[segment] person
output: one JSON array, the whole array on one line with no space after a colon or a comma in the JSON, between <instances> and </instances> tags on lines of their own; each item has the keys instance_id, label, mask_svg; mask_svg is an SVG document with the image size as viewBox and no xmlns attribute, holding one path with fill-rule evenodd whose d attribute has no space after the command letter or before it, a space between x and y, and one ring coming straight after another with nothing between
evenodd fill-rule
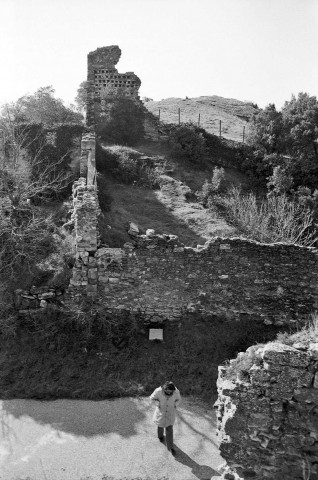
<instances>
[{"instance_id":1,"label":"person","mask_svg":"<svg viewBox=\"0 0 318 480\"><path fill-rule=\"evenodd\" d=\"M155 389L154 392L150 395L150 399L156 406L156 408L153 416L153 420L157 425L157 432L160 442L164 442L164 428L166 432L166 444L168 451L175 455L175 450L173 447L173 425L175 421L176 413L176 409L181 400L181 396L179 391L171 381L166 381L163 385Z\"/></svg>"}]
</instances>

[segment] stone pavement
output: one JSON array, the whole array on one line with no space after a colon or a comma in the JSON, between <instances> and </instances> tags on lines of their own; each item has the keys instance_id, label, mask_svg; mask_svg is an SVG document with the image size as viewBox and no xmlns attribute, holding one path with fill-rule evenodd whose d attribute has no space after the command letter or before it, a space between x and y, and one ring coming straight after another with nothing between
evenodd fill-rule
<instances>
[{"instance_id":1,"label":"stone pavement","mask_svg":"<svg viewBox=\"0 0 318 480\"><path fill-rule=\"evenodd\" d=\"M156 437L156 427L152 421L153 407L147 398L122 398L114 400L95 401L66 400L46 401L24 400L0 400L0 480L176 480L217 480L220 476L216 468L223 462L218 451L215 433L215 414L212 408L208 408L192 399L184 399L180 407L174 430L174 441L176 448L176 457L172 456Z\"/></svg>"}]
</instances>

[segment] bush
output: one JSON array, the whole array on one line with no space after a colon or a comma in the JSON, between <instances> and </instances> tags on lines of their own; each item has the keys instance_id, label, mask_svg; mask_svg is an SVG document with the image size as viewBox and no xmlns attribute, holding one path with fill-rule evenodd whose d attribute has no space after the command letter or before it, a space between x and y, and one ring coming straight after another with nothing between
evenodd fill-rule
<instances>
[{"instance_id":1,"label":"bush","mask_svg":"<svg viewBox=\"0 0 318 480\"><path fill-rule=\"evenodd\" d=\"M318 336L318 312L311 315L304 325L296 332L289 333L285 332L281 332L277 334L276 342L283 343L288 345L292 345L295 343L304 343L307 347L311 343L316 343Z\"/></svg>"},{"instance_id":2,"label":"bush","mask_svg":"<svg viewBox=\"0 0 318 480\"><path fill-rule=\"evenodd\" d=\"M169 137L169 141L172 146L172 153L177 156L186 158L190 161L194 163L203 163L206 153L206 149L205 140L201 132L194 126L180 125L182 126L175 126L170 133Z\"/></svg>"},{"instance_id":3,"label":"bush","mask_svg":"<svg viewBox=\"0 0 318 480\"><path fill-rule=\"evenodd\" d=\"M207 179L206 179L202 187L202 189L197 195L199 201L206 207L211 201L211 197L216 194L225 193L228 187L228 182L225 177L225 172L223 167L219 168L220 167L215 167L213 171L213 175L210 183Z\"/></svg>"},{"instance_id":4,"label":"bush","mask_svg":"<svg viewBox=\"0 0 318 480\"><path fill-rule=\"evenodd\" d=\"M145 158L137 151L131 148L122 146L103 147L97 156L97 170L100 172L109 173L118 180L126 184L130 184L146 186L152 188L158 188L160 184L160 169L154 165L152 158Z\"/></svg>"},{"instance_id":5,"label":"bush","mask_svg":"<svg viewBox=\"0 0 318 480\"><path fill-rule=\"evenodd\" d=\"M283 242L290 244L307 245L313 245L317 238L313 224L313 214L307 207L297 202L288 200L285 195L277 196L272 196L264 200L258 200L254 194L242 195L239 189L233 187L228 195L224 196L221 200L226 212L229 221L235 225L244 235L255 240L266 243Z\"/></svg>"},{"instance_id":6,"label":"bush","mask_svg":"<svg viewBox=\"0 0 318 480\"><path fill-rule=\"evenodd\" d=\"M53 234L55 227L52 221L52 217L42 212L36 207L26 204L20 204L13 207L12 203L8 200L6 205L2 197L1 204L6 206L0 209L0 277L2 276L8 280L15 280L17 275L23 276L23 273L30 275L34 270L37 262L46 257L55 250L55 242Z\"/></svg>"}]
</instances>

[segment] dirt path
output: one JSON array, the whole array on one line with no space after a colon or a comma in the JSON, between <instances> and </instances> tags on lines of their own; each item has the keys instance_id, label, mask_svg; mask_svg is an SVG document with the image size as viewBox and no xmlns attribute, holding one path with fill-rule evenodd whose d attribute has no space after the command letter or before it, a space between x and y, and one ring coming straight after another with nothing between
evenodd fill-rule
<instances>
[{"instance_id":1,"label":"dirt path","mask_svg":"<svg viewBox=\"0 0 318 480\"><path fill-rule=\"evenodd\" d=\"M44 402L28 400L0 401L1 428L0 433L0 480L166 480L217 480L220 476L216 468L223 462L218 451L215 433L215 412L188 399L183 400L175 426L176 457L172 456L156 437L155 426L152 421L153 408L147 398L125 398L98 402L86 401L62 400Z\"/></svg>"}]
</instances>

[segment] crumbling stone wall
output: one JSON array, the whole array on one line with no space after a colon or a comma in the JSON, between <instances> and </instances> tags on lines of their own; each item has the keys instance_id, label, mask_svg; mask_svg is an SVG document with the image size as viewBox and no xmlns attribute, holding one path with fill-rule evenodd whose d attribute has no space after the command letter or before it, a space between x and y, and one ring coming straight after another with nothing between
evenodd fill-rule
<instances>
[{"instance_id":1,"label":"crumbling stone wall","mask_svg":"<svg viewBox=\"0 0 318 480\"><path fill-rule=\"evenodd\" d=\"M109 305L109 312L121 310L139 312L147 320L155 322L169 320L180 319L185 312L198 312L204 315L226 316L234 319L249 318L253 321L258 321L279 326L304 318L318 307L318 287L317 282L318 266L316 249L279 244L273 245L266 245L238 238L228 239L215 238L205 245L197 248L184 247L175 235L149 235L136 236L134 244L128 243L122 248L99 248L87 255L84 272L76 274L76 282L71 282L80 297L82 286L88 285L90 291L103 296ZM83 265L77 261L76 269Z\"/></svg>"},{"instance_id":2,"label":"crumbling stone wall","mask_svg":"<svg viewBox=\"0 0 318 480\"><path fill-rule=\"evenodd\" d=\"M87 96L87 109L86 120L87 126L95 126L98 122L99 116L107 116L109 107L107 100L120 96L124 96L134 100L139 101L139 96L138 92L142 81L132 72L128 72L120 74L115 67L119 60L122 52L118 46L108 46L102 47L88 54Z\"/></svg>"},{"instance_id":3,"label":"crumbling stone wall","mask_svg":"<svg viewBox=\"0 0 318 480\"><path fill-rule=\"evenodd\" d=\"M18 310L20 315L24 315L32 312L38 309L43 309L41 310L46 311L48 307L55 307L60 308L63 306L64 298L64 289L60 288L40 287L33 286L26 290L20 289L16 289L14 297L14 307Z\"/></svg>"},{"instance_id":4,"label":"crumbling stone wall","mask_svg":"<svg viewBox=\"0 0 318 480\"><path fill-rule=\"evenodd\" d=\"M278 343L271 343L261 347L253 346L244 353L239 354L239 359L231 361L232 365L225 367L219 367L218 390L218 400L216 404L218 411L218 434L221 454L227 463L223 478L230 480L239 478L261 480L318 479L318 342L305 345L300 343L289 346Z\"/></svg>"},{"instance_id":5,"label":"crumbling stone wall","mask_svg":"<svg viewBox=\"0 0 318 480\"><path fill-rule=\"evenodd\" d=\"M95 146L96 146L95 133L94 132L90 132L82 135L81 144L81 149L80 172L80 177L86 178L86 182L89 186L95 184L96 180L96 169Z\"/></svg>"}]
</instances>

